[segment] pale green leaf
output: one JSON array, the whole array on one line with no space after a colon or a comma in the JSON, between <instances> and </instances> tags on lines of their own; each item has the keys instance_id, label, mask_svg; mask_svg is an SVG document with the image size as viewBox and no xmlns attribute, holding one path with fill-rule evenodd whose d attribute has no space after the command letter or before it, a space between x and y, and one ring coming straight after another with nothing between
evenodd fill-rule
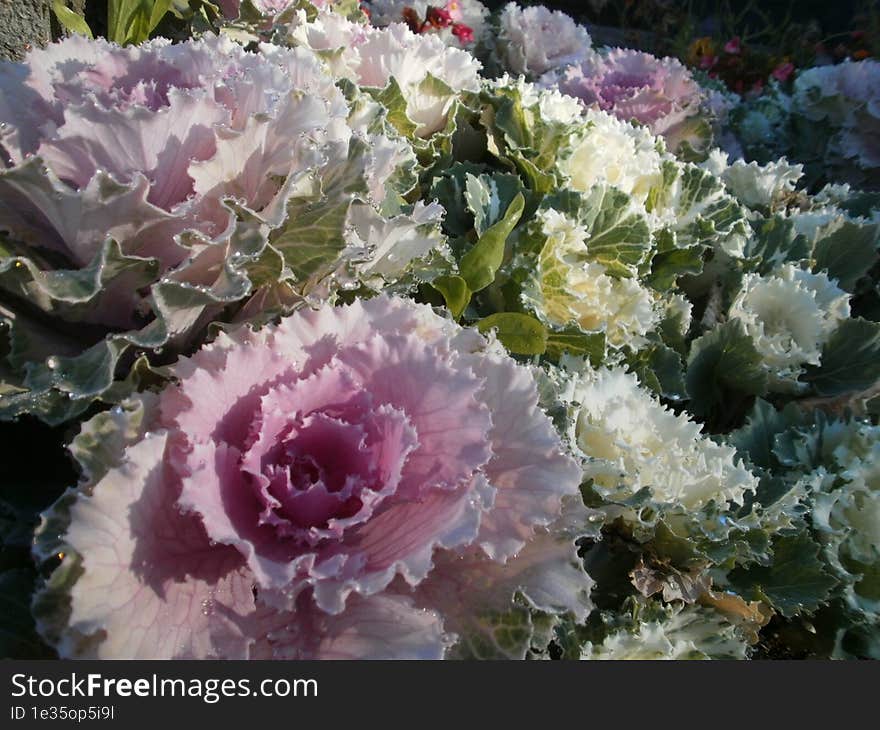
<instances>
[{"instance_id":1,"label":"pale green leaf","mask_svg":"<svg viewBox=\"0 0 880 730\"><path fill-rule=\"evenodd\" d=\"M515 354L534 355L544 354L547 344L547 332L543 324L533 317L522 313L504 312L491 315L481 320L477 324L478 330L484 333L494 329L498 338L507 349Z\"/></svg>"}]
</instances>

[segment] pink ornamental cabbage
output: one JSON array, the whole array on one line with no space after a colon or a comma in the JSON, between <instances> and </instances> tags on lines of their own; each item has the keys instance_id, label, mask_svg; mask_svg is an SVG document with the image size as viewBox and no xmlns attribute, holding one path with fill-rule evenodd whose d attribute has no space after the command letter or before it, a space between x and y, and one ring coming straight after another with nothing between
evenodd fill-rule
<instances>
[{"instance_id":1,"label":"pink ornamental cabbage","mask_svg":"<svg viewBox=\"0 0 880 730\"><path fill-rule=\"evenodd\" d=\"M472 617L511 608L517 591L536 609L587 616L591 583L577 558L571 534L561 527L564 501L579 500L580 467L566 455L548 418L539 410L534 376L473 330L464 329L411 301L382 296L343 307L301 312L257 333L243 327L173 366L179 383L155 396L140 396L141 424L119 418L119 449L107 464L83 458L92 479L46 526L69 507L69 523L61 545L37 549L66 552L65 561L39 600L44 607L68 576L69 614L39 615L40 628L64 656L115 658L440 658L452 642L451 632L467 633ZM105 453L113 450L104 422Z\"/></svg>"},{"instance_id":2,"label":"pink ornamental cabbage","mask_svg":"<svg viewBox=\"0 0 880 730\"><path fill-rule=\"evenodd\" d=\"M232 197L257 213L270 207L296 179L324 163L330 147L344 159L351 131L346 124L346 102L316 58L304 50L276 50L272 55L249 53L231 41L215 37L173 45L162 38L128 49L75 36L30 53L24 65L4 64L0 70L0 149L6 169L0 169L0 228L26 243L60 252L81 267L90 262L107 236L117 240L124 254L157 258L167 270L192 253L174 237L188 229L210 238L223 233L234 216L221 202Z\"/></svg>"},{"instance_id":3,"label":"pink ornamental cabbage","mask_svg":"<svg viewBox=\"0 0 880 730\"><path fill-rule=\"evenodd\" d=\"M577 65L570 66L556 74L542 76L542 85L558 87L561 92L578 98L587 106L596 107L613 114L624 121L635 120L649 127L655 135L671 136L686 119L698 113L703 99L701 88L684 65L670 57L659 59L650 54L628 49L617 48L604 55L596 55Z\"/></svg>"}]
</instances>

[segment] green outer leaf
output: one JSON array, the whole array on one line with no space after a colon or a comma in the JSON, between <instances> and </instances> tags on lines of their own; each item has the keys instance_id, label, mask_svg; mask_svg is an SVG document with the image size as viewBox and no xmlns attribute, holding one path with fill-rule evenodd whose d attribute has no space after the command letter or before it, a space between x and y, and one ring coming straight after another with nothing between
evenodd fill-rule
<instances>
[{"instance_id":1,"label":"green outer leaf","mask_svg":"<svg viewBox=\"0 0 880 730\"><path fill-rule=\"evenodd\" d=\"M518 193L522 191L523 187L519 177L514 175L503 173L476 176L466 171L465 176L465 200L468 208L474 217L474 227L478 236L482 236L491 226L498 222Z\"/></svg>"},{"instance_id":2,"label":"green outer leaf","mask_svg":"<svg viewBox=\"0 0 880 730\"><path fill-rule=\"evenodd\" d=\"M847 220L838 230L816 242L814 272L827 270L829 277L838 280L839 286L849 292L853 292L857 283L871 268L877 260L878 246L878 236L880 236L880 225L861 225Z\"/></svg>"},{"instance_id":3,"label":"green outer leaf","mask_svg":"<svg viewBox=\"0 0 880 730\"><path fill-rule=\"evenodd\" d=\"M319 189L304 197L292 197L287 204L285 222L270 235L270 243L281 254L303 289L309 289L332 271L339 261L339 255L346 248L345 230L351 208L355 201L367 197L365 170L368 153L366 143L352 136L346 161L323 175Z\"/></svg>"},{"instance_id":4,"label":"green outer leaf","mask_svg":"<svg viewBox=\"0 0 880 730\"><path fill-rule=\"evenodd\" d=\"M591 234L587 242L588 257L606 266L609 272L618 276L631 276L630 266L638 266L645 258L651 246L650 229L644 217L633 209L629 196L610 186L596 185L583 200L583 206L579 218Z\"/></svg>"},{"instance_id":5,"label":"green outer leaf","mask_svg":"<svg viewBox=\"0 0 880 730\"><path fill-rule=\"evenodd\" d=\"M459 641L453 649L451 658L457 659L502 660L519 660L524 659L533 635L531 612L526 607L514 605L506 612L488 610L477 612L471 617Z\"/></svg>"},{"instance_id":6,"label":"green outer leaf","mask_svg":"<svg viewBox=\"0 0 880 730\"><path fill-rule=\"evenodd\" d=\"M434 280L431 285L442 294L450 311L455 319L459 318L470 301L471 293L464 279L458 276L452 275L448 276L441 276Z\"/></svg>"},{"instance_id":7,"label":"green outer leaf","mask_svg":"<svg viewBox=\"0 0 880 730\"><path fill-rule=\"evenodd\" d=\"M770 566L754 566L748 569L735 569L729 576L730 582L748 597L766 600L784 616L790 618L804 611L811 612L826 602L837 582L835 578L825 571L823 563L819 558L820 547L805 532L795 535L779 537L773 545L773 558Z\"/></svg>"},{"instance_id":8,"label":"green outer leaf","mask_svg":"<svg viewBox=\"0 0 880 730\"><path fill-rule=\"evenodd\" d=\"M462 257L459 268L461 275L472 292L480 291L494 281L496 273L502 262L506 240L518 222L524 209L525 201L522 193L517 193L502 219L487 229L474 246Z\"/></svg>"},{"instance_id":9,"label":"green outer leaf","mask_svg":"<svg viewBox=\"0 0 880 730\"><path fill-rule=\"evenodd\" d=\"M507 349L515 354L534 355L539 355L545 352L547 345L547 332L544 326L535 318L525 314L509 312L504 312L491 315L479 321L476 328L483 333L496 328L498 338Z\"/></svg>"},{"instance_id":10,"label":"green outer leaf","mask_svg":"<svg viewBox=\"0 0 880 730\"><path fill-rule=\"evenodd\" d=\"M546 354L552 358L557 359L566 353L575 357L587 357L593 367L599 367L605 358L606 350L605 332L586 333L577 328L568 328L560 331L550 331L547 337Z\"/></svg>"},{"instance_id":11,"label":"green outer leaf","mask_svg":"<svg viewBox=\"0 0 880 730\"><path fill-rule=\"evenodd\" d=\"M152 32L171 7L172 0L108 0L108 8L107 23L109 39L121 45L130 44L137 44L147 40Z\"/></svg>"},{"instance_id":12,"label":"green outer leaf","mask_svg":"<svg viewBox=\"0 0 880 730\"><path fill-rule=\"evenodd\" d=\"M630 369L637 374L641 383L659 396L673 400L683 400L686 396L686 389L683 374L683 364L680 356L676 351L661 343L657 343L651 347L647 347L634 354L630 364Z\"/></svg>"},{"instance_id":13,"label":"green outer leaf","mask_svg":"<svg viewBox=\"0 0 880 730\"><path fill-rule=\"evenodd\" d=\"M399 133L408 138L412 138L419 126L410 119L407 113L407 102L398 83L395 78L391 77L387 85L381 89L366 89L387 111L387 119Z\"/></svg>"},{"instance_id":14,"label":"green outer leaf","mask_svg":"<svg viewBox=\"0 0 880 730\"><path fill-rule=\"evenodd\" d=\"M747 457L753 465L765 469L772 470L778 466L778 461L774 451L777 436L785 432L790 428L801 425L803 421L803 415L796 405L792 404L780 411L776 410L773 405L758 397L747 419L745 425L727 436L728 442L735 447L740 454Z\"/></svg>"},{"instance_id":15,"label":"green outer leaf","mask_svg":"<svg viewBox=\"0 0 880 730\"><path fill-rule=\"evenodd\" d=\"M465 203L466 176L470 173L479 174L485 167L467 162L456 162L450 167L437 174L432 181L429 195L437 200L442 205L446 212L443 222L444 229L452 236L462 236L469 232L474 226L473 215Z\"/></svg>"},{"instance_id":16,"label":"green outer leaf","mask_svg":"<svg viewBox=\"0 0 880 730\"><path fill-rule=\"evenodd\" d=\"M730 235L739 235L745 238L747 233L745 210L725 189L720 180L709 172L689 163L682 165L668 160L663 166L663 181L649 192L647 204L649 211L666 210L675 214L675 221L669 229L674 233L676 247L681 248L697 244L718 247ZM675 184L680 179L677 193Z\"/></svg>"},{"instance_id":17,"label":"green outer leaf","mask_svg":"<svg viewBox=\"0 0 880 730\"><path fill-rule=\"evenodd\" d=\"M54 0L52 7L53 12L61 25L68 31L82 35L91 39L93 38L93 33L83 17L64 5L63 0Z\"/></svg>"},{"instance_id":18,"label":"green outer leaf","mask_svg":"<svg viewBox=\"0 0 880 730\"><path fill-rule=\"evenodd\" d=\"M686 274L699 275L703 269L703 248L700 244L685 248L660 251L655 255L651 262L651 272L645 280L651 287L660 291L672 289L676 284L678 277Z\"/></svg>"},{"instance_id":19,"label":"green outer leaf","mask_svg":"<svg viewBox=\"0 0 880 730\"><path fill-rule=\"evenodd\" d=\"M785 262L802 260L810 256L809 246L805 237L797 233L792 220L777 214L771 217L751 222L753 234L748 243L745 253L750 262L760 274L766 275Z\"/></svg>"},{"instance_id":20,"label":"green outer leaf","mask_svg":"<svg viewBox=\"0 0 880 730\"><path fill-rule=\"evenodd\" d=\"M811 383L817 394L824 396L835 396L850 392L864 390L870 387L880 379L880 324L860 318L843 320L824 347L820 367L810 367L801 379Z\"/></svg>"},{"instance_id":21,"label":"green outer leaf","mask_svg":"<svg viewBox=\"0 0 880 730\"><path fill-rule=\"evenodd\" d=\"M551 208L572 218L585 227L589 235L586 242L585 259L603 264L610 275L621 277L633 276L633 269L645 261L652 247L650 228L644 216L634 208L630 197L615 188L602 184L596 184L587 195L561 188L546 196L540 207Z\"/></svg>"},{"instance_id":22,"label":"green outer leaf","mask_svg":"<svg viewBox=\"0 0 880 730\"><path fill-rule=\"evenodd\" d=\"M763 395L767 389L767 374L764 369L762 359L739 319L733 319L702 336L693 342L687 365L686 383L692 412L699 417L705 416L725 400L725 389L752 395Z\"/></svg>"}]
</instances>

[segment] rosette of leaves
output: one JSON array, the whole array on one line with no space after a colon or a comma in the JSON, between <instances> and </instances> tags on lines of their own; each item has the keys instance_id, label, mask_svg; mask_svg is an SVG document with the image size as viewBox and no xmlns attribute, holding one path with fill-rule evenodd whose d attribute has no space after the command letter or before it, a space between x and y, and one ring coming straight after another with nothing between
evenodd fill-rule
<instances>
[{"instance_id":1,"label":"rosette of leaves","mask_svg":"<svg viewBox=\"0 0 880 730\"><path fill-rule=\"evenodd\" d=\"M525 233L514 264L513 280L521 282L523 304L541 320L570 353L578 339L582 348L591 353L597 365L605 349L636 351L648 343L646 337L659 323L661 306L658 296L640 283L639 270L646 265L652 253L651 236L646 218L625 194L608 185L597 185L587 196L568 190L546 196Z\"/></svg>"},{"instance_id":2,"label":"rosette of leaves","mask_svg":"<svg viewBox=\"0 0 880 730\"><path fill-rule=\"evenodd\" d=\"M746 159L756 161L761 165L785 156L798 162L803 160L792 154L793 140L791 129L792 101L790 95L785 92L777 81L771 80L766 88L760 95L745 99L731 110L728 119L729 128L733 133Z\"/></svg>"},{"instance_id":3,"label":"rosette of leaves","mask_svg":"<svg viewBox=\"0 0 880 730\"><path fill-rule=\"evenodd\" d=\"M521 7L511 1L497 12L493 20L493 37L487 43L487 64L492 71L536 78L547 72L580 62L595 55L590 36L585 27L577 23L572 17L560 10L553 10L543 5Z\"/></svg>"},{"instance_id":4,"label":"rosette of leaves","mask_svg":"<svg viewBox=\"0 0 880 730\"><path fill-rule=\"evenodd\" d=\"M746 230L738 256L731 250L715 250L701 273L679 279L694 306L696 336L684 354L688 364L686 380L691 409L716 433L740 424L755 396L787 390L802 397L842 397L870 389L880 376L876 362L878 245L880 241L874 195L852 191L846 186L830 186L814 196L794 188L800 177L800 167L782 160L764 165L722 162L714 171L745 218Z\"/></svg>"},{"instance_id":5,"label":"rosette of leaves","mask_svg":"<svg viewBox=\"0 0 880 730\"><path fill-rule=\"evenodd\" d=\"M747 630L738 625L735 618L711 607L696 606L683 604L664 604L658 601L630 598L620 612L596 612L585 627L570 627L568 633L562 633L558 643L563 657L586 660L701 660L746 659L750 653Z\"/></svg>"},{"instance_id":6,"label":"rosette of leaves","mask_svg":"<svg viewBox=\"0 0 880 730\"><path fill-rule=\"evenodd\" d=\"M423 164L430 165L439 157L449 154L459 116L466 112L467 97L479 90L479 62L467 51L446 45L440 37L432 34L416 34L401 22L381 29L366 25L333 12L321 12L314 14L299 13L276 37L279 42L308 49L320 57L334 78L355 83L386 109L388 121L400 134L409 139Z\"/></svg>"},{"instance_id":7,"label":"rosette of leaves","mask_svg":"<svg viewBox=\"0 0 880 730\"><path fill-rule=\"evenodd\" d=\"M675 615L681 610L698 621L734 627L742 651L763 641L762 630L778 610L774 603L730 580L732 573L768 564L777 546L784 556L787 538L797 535L803 524L803 489L800 485L766 482L733 446L704 435L686 412L677 412L640 384L636 374L620 368L596 370L573 358L564 358L565 368L548 367L541 389L544 406L566 436L571 451L580 456L585 480L581 489L587 505L602 516L601 540L585 545L582 553L589 572L598 581L594 598L603 618L594 615L585 626L560 626L564 641L573 641L577 651L586 639L598 644L620 628L619 638L636 641L630 634L639 635L641 624L626 618L623 625L615 623L645 601ZM658 637L656 626L648 633Z\"/></svg>"},{"instance_id":8,"label":"rosette of leaves","mask_svg":"<svg viewBox=\"0 0 880 730\"><path fill-rule=\"evenodd\" d=\"M485 149L455 139L452 158L466 158L445 167L439 164L430 169L430 191L448 211L443 227L451 239L458 270L436 283L453 314L496 327L503 342L522 354L586 354L598 365L608 348L636 352L651 344L647 360L665 373L667 393L685 394L674 373L682 364L670 342L679 348L689 324L689 305L675 292L681 276L701 271L704 258L715 250L742 248L747 229L744 211L710 172L675 161L652 136L599 111L586 118L574 100L524 82L503 78L485 86L478 126L484 131ZM600 173L568 174L571 158L599 140L606 121L621 136L634 135L632 150L622 147L620 169L632 171L610 179ZM656 168L637 173L642 155ZM641 367L654 386L659 380Z\"/></svg>"},{"instance_id":9,"label":"rosette of leaves","mask_svg":"<svg viewBox=\"0 0 880 730\"><path fill-rule=\"evenodd\" d=\"M151 366L199 344L212 321L261 321L341 288L381 284L405 271L412 260L439 247L439 205L405 205L402 195L413 185L414 156L404 139L388 137L384 114L366 114L354 100L351 105L309 51L264 47L261 54L249 53L231 41L216 38L173 45L163 40L125 49L77 37L32 53L25 65L4 65L0 92L5 169L0 172L0 282L3 326L2 417L29 412L56 423L81 413L97 398L114 401L147 376Z\"/></svg>"},{"instance_id":10,"label":"rosette of leaves","mask_svg":"<svg viewBox=\"0 0 880 730\"><path fill-rule=\"evenodd\" d=\"M779 411L766 401L758 400L745 426L730 435L729 440L760 474L764 494L795 490L800 493L802 518L795 523L796 531L774 541L771 561L735 570L727 578L742 594L769 602L782 618L771 625L776 637L801 656L841 658L880 656L880 635L878 631L880 546L877 515L880 486L876 473L880 439L880 430L872 419L845 414L837 418L822 411L800 408L792 404Z\"/></svg>"}]
</instances>

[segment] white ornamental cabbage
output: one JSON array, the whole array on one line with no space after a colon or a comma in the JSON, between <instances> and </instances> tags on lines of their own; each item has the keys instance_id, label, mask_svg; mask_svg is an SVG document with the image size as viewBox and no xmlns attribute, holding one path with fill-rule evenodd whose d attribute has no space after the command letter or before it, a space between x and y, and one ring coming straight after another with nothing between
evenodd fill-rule
<instances>
[{"instance_id":1,"label":"white ornamental cabbage","mask_svg":"<svg viewBox=\"0 0 880 730\"><path fill-rule=\"evenodd\" d=\"M594 55L591 38L586 30L565 13L541 5L522 8L511 2L507 4L500 15L497 45L498 60L503 69L512 73L536 77L553 69L580 63Z\"/></svg>"},{"instance_id":2,"label":"white ornamental cabbage","mask_svg":"<svg viewBox=\"0 0 880 730\"><path fill-rule=\"evenodd\" d=\"M526 287L524 298L534 309L540 318L552 326L560 328L575 324L584 332L603 332L609 345L616 347L630 346L635 349L645 343L645 335L656 327L660 320L660 314L652 292L641 285L635 277L623 278L608 275L606 265L586 259L589 254L589 232L569 216L552 209L539 211L537 218L547 239L540 256L538 270Z\"/></svg>"},{"instance_id":3,"label":"white ornamental cabbage","mask_svg":"<svg viewBox=\"0 0 880 730\"><path fill-rule=\"evenodd\" d=\"M320 13L314 21L307 22L303 14L290 31L293 42L311 49L326 60L331 71L337 78L346 78L363 87L374 89L385 89L394 81L405 104L405 114L416 126L414 133L417 137L428 137L446 126L450 112L461 91L478 91L480 87L479 72L481 65L469 52L448 46L436 35L416 34L403 24L397 23L384 28L373 28L349 21L333 13Z\"/></svg>"},{"instance_id":4,"label":"white ornamental cabbage","mask_svg":"<svg viewBox=\"0 0 880 730\"><path fill-rule=\"evenodd\" d=\"M604 181L631 196L640 203L644 203L652 187L659 185L662 180L661 167L663 158L662 145L646 128L623 121L604 111L589 109L583 114L586 125L584 132L576 142L570 154L559 160L558 164L561 172L568 178L570 187L578 191L587 192L596 184Z\"/></svg>"},{"instance_id":5,"label":"white ornamental cabbage","mask_svg":"<svg viewBox=\"0 0 880 730\"><path fill-rule=\"evenodd\" d=\"M594 487L609 500L624 501L647 487L654 503L677 504L689 510L699 510L710 502L723 506L728 502L742 504L745 493L756 490L757 479L736 456L736 450L702 435L700 425L683 413L678 414L662 405L652 394L640 386L636 376L621 369L610 370L603 368L596 371L586 370L573 378L565 397L572 404L573 412L569 435L571 444L585 457L584 474L593 480Z\"/></svg>"},{"instance_id":6,"label":"white ornamental cabbage","mask_svg":"<svg viewBox=\"0 0 880 730\"><path fill-rule=\"evenodd\" d=\"M797 390L800 386L797 381L806 364L819 365L823 347L840 322L850 315L849 296L822 272L817 274L802 270L791 264L784 264L768 277L753 273L745 275L741 288L729 310L730 317L736 317L742 321L768 371L771 387L776 390Z\"/></svg>"},{"instance_id":7,"label":"white ornamental cabbage","mask_svg":"<svg viewBox=\"0 0 880 730\"><path fill-rule=\"evenodd\" d=\"M687 606L682 608L671 608L664 611L658 618L642 622L630 629L622 628L612 632L599 644L588 642L582 648L581 660L697 660L716 659L746 659L749 647L734 626L713 610L694 606Z\"/></svg>"},{"instance_id":8,"label":"white ornamental cabbage","mask_svg":"<svg viewBox=\"0 0 880 730\"><path fill-rule=\"evenodd\" d=\"M823 544L826 558L843 584L843 594L850 607L872 621L880 620L880 478L880 427L857 421L849 423L833 422L825 428L821 447L827 467L821 467L805 480L813 489L812 525Z\"/></svg>"},{"instance_id":9,"label":"white ornamental cabbage","mask_svg":"<svg viewBox=\"0 0 880 730\"><path fill-rule=\"evenodd\" d=\"M747 163L740 159L725 168L720 175L728 189L740 202L751 208L769 208L780 202L782 198L794 191L796 183L803 175L803 166L799 164L790 164L784 157L777 161L761 165L754 161Z\"/></svg>"}]
</instances>

